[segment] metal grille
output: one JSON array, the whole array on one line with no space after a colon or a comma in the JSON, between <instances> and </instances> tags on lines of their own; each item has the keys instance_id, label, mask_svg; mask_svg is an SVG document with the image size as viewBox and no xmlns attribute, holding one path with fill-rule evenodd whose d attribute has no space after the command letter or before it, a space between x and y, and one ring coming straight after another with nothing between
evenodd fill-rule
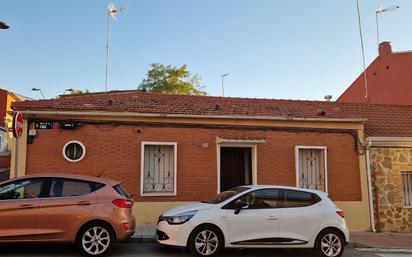
<instances>
[{"instance_id":1,"label":"metal grille","mask_svg":"<svg viewBox=\"0 0 412 257\"><path fill-rule=\"evenodd\" d=\"M144 193L154 193L158 192L165 193L174 193L174 181L175 153L175 149L173 145L144 145L144 183L143 188Z\"/></svg>"},{"instance_id":2,"label":"metal grille","mask_svg":"<svg viewBox=\"0 0 412 257\"><path fill-rule=\"evenodd\" d=\"M324 151L326 150L320 149L299 149L299 186L303 188L314 189L318 190L325 191L325 164Z\"/></svg>"},{"instance_id":3,"label":"metal grille","mask_svg":"<svg viewBox=\"0 0 412 257\"><path fill-rule=\"evenodd\" d=\"M404 206L412 206L412 173L405 173L403 174L402 175L403 186L404 196Z\"/></svg>"},{"instance_id":4,"label":"metal grille","mask_svg":"<svg viewBox=\"0 0 412 257\"><path fill-rule=\"evenodd\" d=\"M69 143L65 148L65 151L64 151L67 158L68 158L71 160L79 160L83 155L84 150L82 146L79 144L75 142L71 142L73 143Z\"/></svg>"}]
</instances>

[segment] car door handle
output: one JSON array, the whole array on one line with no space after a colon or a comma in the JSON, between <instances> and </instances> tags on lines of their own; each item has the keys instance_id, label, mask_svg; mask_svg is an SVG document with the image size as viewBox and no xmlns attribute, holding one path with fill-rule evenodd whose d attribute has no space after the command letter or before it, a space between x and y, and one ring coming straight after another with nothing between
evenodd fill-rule
<instances>
[{"instance_id":1,"label":"car door handle","mask_svg":"<svg viewBox=\"0 0 412 257\"><path fill-rule=\"evenodd\" d=\"M76 203L76 205L83 206L89 205L92 203L88 201L80 201Z\"/></svg>"},{"instance_id":2,"label":"car door handle","mask_svg":"<svg viewBox=\"0 0 412 257\"><path fill-rule=\"evenodd\" d=\"M279 218L272 216L271 216L265 220L273 220L274 221L279 219Z\"/></svg>"},{"instance_id":3,"label":"car door handle","mask_svg":"<svg viewBox=\"0 0 412 257\"><path fill-rule=\"evenodd\" d=\"M32 204L23 204L25 205L21 205L17 208L22 209L30 209L34 208L34 205Z\"/></svg>"}]
</instances>

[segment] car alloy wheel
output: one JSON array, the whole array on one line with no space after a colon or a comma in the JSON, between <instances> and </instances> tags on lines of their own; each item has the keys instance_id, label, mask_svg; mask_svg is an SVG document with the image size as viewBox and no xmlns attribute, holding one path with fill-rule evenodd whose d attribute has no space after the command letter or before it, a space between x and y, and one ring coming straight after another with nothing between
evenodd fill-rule
<instances>
[{"instance_id":1,"label":"car alloy wheel","mask_svg":"<svg viewBox=\"0 0 412 257\"><path fill-rule=\"evenodd\" d=\"M217 236L213 231L209 230L203 230L196 235L195 244L196 249L198 253L205 256L209 256L213 254L217 249L219 245L219 241Z\"/></svg>"},{"instance_id":2,"label":"car alloy wheel","mask_svg":"<svg viewBox=\"0 0 412 257\"><path fill-rule=\"evenodd\" d=\"M340 237L334 233L329 233L324 235L323 235L322 239L321 237L320 247L324 255L330 257L337 257L341 253L342 247L342 243Z\"/></svg>"},{"instance_id":3,"label":"car alloy wheel","mask_svg":"<svg viewBox=\"0 0 412 257\"><path fill-rule=\"evenodd\" d=\"M191 233L189 237L188 244L189 249L193 255L202 257L205 256L213 257L218 255L224 246L224 238L221 232L217 227L210 225L201 225L194 229Z\"/></svg>"},{"instance_id":4,"label":"car alloy wheel","mask_svg":"<svg viewBox=\"0 0 412 257\"><path fill-rule=\"evenodd\" d=\"M109 247L111 242L111 238L110 233L106 228L99 226L93 226L86 230L81 239L81 245L84 250L88 255L95 256L100 255L106 252Z\"/></svg>"}]
</instances>

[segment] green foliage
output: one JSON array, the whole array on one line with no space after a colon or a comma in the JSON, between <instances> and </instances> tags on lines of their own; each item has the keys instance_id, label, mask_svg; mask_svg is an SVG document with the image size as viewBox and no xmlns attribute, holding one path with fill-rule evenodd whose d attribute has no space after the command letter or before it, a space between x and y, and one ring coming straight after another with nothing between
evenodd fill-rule
<instances>
[{"instance_id":1,"label":"green foliage","mask_svg":"<svg viewBox=\"0 0 412 257\"><path fill-rule=\"evenodd\" d=\"M146 77L139 86L139 89L145 89L149 92L156 92L174 94L201 95L207 95L207 91L204 91L205 86L200 86L200 76L197 74L192 75L188 70L186 65L184 65L179 68L175 66L159 64L158 62L151 64L146 76Z\"/></svg>"},{"instance_id":2,"label":"green foliage","mask_svg":"<svg viewBox=\"0 0 412 257\"><path fill-rule=\"evenodd\" d=\"M67 90L71 93L69 94L86 94L91 92L87 89L78 89L74 88L70 90Z\"/></svg>"}]
</instances>

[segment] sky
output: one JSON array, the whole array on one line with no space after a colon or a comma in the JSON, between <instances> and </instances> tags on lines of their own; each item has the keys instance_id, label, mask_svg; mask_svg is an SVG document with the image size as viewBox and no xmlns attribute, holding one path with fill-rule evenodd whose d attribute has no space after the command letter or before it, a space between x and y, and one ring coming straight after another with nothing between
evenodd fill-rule
<instances>
[{"instance_id":1,"label":"sky","mask_svg":"<svg viewBox=\"0 0 412 257\"><path fill-rule=\"evenodd\" d=\"M325 95L332 95L335 100L355 79L362 71L362 60L355 0L287 0L115 0L115 5L127 4L127 10L117 15L117 21L111 22L109 72L109 90L123 90L136 89L144 78L151 62L180 66L187 63L190 72L200 74L202 84L210 95L222 96L220 73L228 71L229 75L225 81L225 96L243 97L322 100ZM8 30L0 30L0 87L37 99L41 97L40 93L32 91L33 87L41 88L47 98L54 98L69 88L86 88L92 91L104 91L105 57L105 44L108 0L74 0L66 1L44 0L0 0L0 19L12 27ZM412 50L412 15L412 0L359 0L367 65L377 56L377 46L375 12L379 3L384 6L399 5L399 10L385 13L380 17L380 41L391 41L394 52Z\"/></svg>"}]
</instances>

